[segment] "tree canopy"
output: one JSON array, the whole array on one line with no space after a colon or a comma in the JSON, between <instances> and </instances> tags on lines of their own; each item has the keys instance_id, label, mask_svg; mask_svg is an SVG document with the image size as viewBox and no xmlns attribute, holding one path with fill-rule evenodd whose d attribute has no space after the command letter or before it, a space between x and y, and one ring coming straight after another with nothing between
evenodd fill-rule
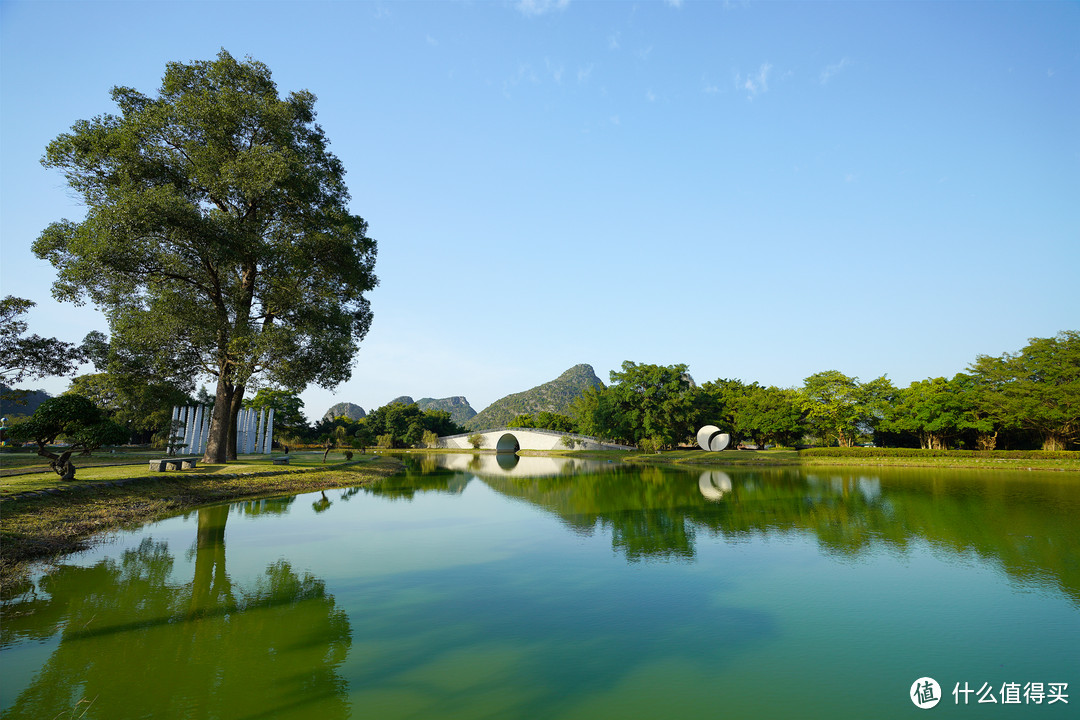
<instances>
[{"instance_id":1,"label":"tree canopy","mask_svg":"<svg viewBox=\"0 0 1080 720\"><path fill-rule=\"evenodd\" d=\"M33 301L9 295L0 300L0 379L6 384L21 382L25 379L72 374L83 359L83 351L79 346L52 338L44 338L36 334L24 336L28 329L28 324L23 318L29 309L37 305Z\"/></svg>"},{"instance_id":2,"label":"tree canopy","mask_svg":"<svg viewBox=\"0 0 1080 720\"><path fill-rule=\"evenodd\" d=\"M49 459L51 468L65 481L73 479L76 471L69 458L75 450L82 449L86 454L103 445L117 444L127 441L127 431L111 420L90 399L74 394L66 394L45 401L37 408L31 417L13 426L10 431L11 438L18 442L34 442L38 447L38 454ZM47 448L63 435L70 444L69 449L58 455Z\"/></svg>"},{"instance_id":3,"label":"tree canopy","mask_svg":"<svg viewBox=\"0 0 1080 720\"><path fill-rule=\"evenodd\" d=\"M350 377L352 359L373 318L364 293L374 288L376 247L362 218L350 213L342 163L328 149L328 140L315 119L315 95L302 90L281 98L266 66L254 60L237 61L223 49L215 60L168 64L156 98L127 87L114 87L112 97L121 112L80 121L49 144L42 164L62 170L70 187L82 197L88 212L81 222L65 220L49 225L34 244L35 253L53 264L59 274L52 291L59 299L80 303L89 300L105 310L113 338L151 358L216 378L217 388L206 461L222 463L235 448L229 437L247 385L255 377L298 392L311 383L332 387Z\"/></svg>"}]
</instances>

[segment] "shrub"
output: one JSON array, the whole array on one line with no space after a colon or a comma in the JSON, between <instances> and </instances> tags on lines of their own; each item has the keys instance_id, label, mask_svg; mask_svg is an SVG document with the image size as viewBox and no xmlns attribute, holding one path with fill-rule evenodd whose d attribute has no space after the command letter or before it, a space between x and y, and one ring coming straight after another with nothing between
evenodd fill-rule
<instances>
[{"instance_id":1,"label":"shrub","mask_svg":"<svg viewBox=\"0 0 1080 720\"><path fill-rule=\"evenodd\" d=\"M942 450L905 448L831 447L799 450L800 457L891 458L921 458L936 457L943 458L986 459L1047 460L1080 460L1080 451L1045 451L1041 450L1021 451L989 450Z\"/></svg>"},{"instance_id":2,"label":"shrub","mask_svg":"<svg viewBox=\"0 0 1080 720\"><path fill-rule=\"evenodd\" d=\"M478 449L483 446L484 442L484 436L480 433L473 433L468 436L467 440L474 449Z\"/></svg>"}]
</instances>

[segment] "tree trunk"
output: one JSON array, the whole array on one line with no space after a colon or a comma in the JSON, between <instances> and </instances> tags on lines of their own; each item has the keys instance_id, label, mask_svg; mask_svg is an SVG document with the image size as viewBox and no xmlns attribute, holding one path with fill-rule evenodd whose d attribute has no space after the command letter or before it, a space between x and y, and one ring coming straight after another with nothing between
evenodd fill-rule
<instances>
[{"instance_id":1,"label":"tree trunk","mask_svg":"<svg viewBox=\"0 0 1080 720\"><path fill-rule=\"evenodd\" d=\"M1052 433L1044 434L1042 449L1045 451L1056 451L1065 450L1066 446L1065 440L1060 436Z\"/></svg>"},{"instance_id":2,"label":"tree trunk","mask_svg":"<svg viewBox=\"0 0 1080 720\"><path fill-rule=\"evenodd\" d=\"M237 423L242 404L245 388L242 384L234 388L230 404L229 419L229 430L227 456L229 460L237 460Z\"/></svg>"},{"instance_id":3,"label":"tree trunk","mask_svg":"<svg viewBox=\"0 0 1080 720\"><path fill-rule=\"evenodd\" d=\"M977 437L976 441L978 450L992 450L996 449L997 437L997 432L992 433L980 433Z\"/></svg>"},{"instance_id":4,"label":"tree trunk","mask_svg":"<svg viewBox=\"0 0 1080 720\"><path fill-rule=\"evenodd\" d=\"M222 371L218 379L214 408L212 413L207 443L203 458L204 464L223 464L228 461L229 421L233 388Z\"/></svg>"}]
</instances>

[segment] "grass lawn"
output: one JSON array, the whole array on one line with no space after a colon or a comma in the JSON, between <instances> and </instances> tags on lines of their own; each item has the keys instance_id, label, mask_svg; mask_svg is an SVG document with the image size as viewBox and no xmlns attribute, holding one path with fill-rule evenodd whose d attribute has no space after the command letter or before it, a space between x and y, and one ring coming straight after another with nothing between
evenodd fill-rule
<instances>
[{"instance_id":1,"label":"grass lawn","mask_svg":"<svg viewBox=\"0 0 1080 720\"><path fill-rule=\"evenodd\" d=\"M243 455L237 460L224 465L199 465L191 470L168 470L162 473L149 470L148 460L162 458L164 453L137 451L72 458L77 470L73 481L63 483L48 465L48 460L35 454L0 454L0 499L24 492L144 478L162 479L161 476L215 475L274 470L285 472L289 469L323 467L323 451L304 451L290 453L290 463L288 467L272 465L270 458L282 455ZM327 465L345 462L344 451L332 450L327 458ZM355 451L354 459L365 457Z\"/></svg>"}]
</instances>

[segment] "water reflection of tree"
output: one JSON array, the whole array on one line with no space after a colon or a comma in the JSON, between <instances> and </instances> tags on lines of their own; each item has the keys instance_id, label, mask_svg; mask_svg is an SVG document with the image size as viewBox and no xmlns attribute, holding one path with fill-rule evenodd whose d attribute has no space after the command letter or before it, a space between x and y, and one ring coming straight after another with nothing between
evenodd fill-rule
<instances>
[{"instance_id":1,"label":"water reflection of tree","mask_svg":"<svg viewBox=\"0 0 1080 720\"><path fill-rule=\"evenodd\" d=\"M484 482L503 494L527 500L550 511L578 533L589 533L600 527L611 530L613 547L632 561L650 557L672 559L693 557L696 532L733 539L780 532L812 532L826 553L852 558L881 545L902 551L914 540L959 553L973 552L999 563L1011 576L1022 581L1038 576L1050 576L1073 600L1080 600L1080 525L1074 521L1080 508L1076 489L1067 482L1008 481L969 474L886 473L844 470L821 475L783 469L732 472L731 489L718 501L701 496L698 474L654 469L641 475L634 470L526 480L486 477Z\"/></svg>"},{"instance_id":2,"label":"water reflection of tree","mask_svg":"<svg viewBox=\"0 0 1080 720\"><path fill-rule=\"evenodd\" d=\"M412 470L404 474L387 478L378 483L362 487L366 493L388 499L397 499L412 500L417 493L430 492L439 492L458 495L462 493L470 480L471 476L456 472L445 470L427 473Z\"/></svg>"},{"instance_id":3,"label":"water reflection of tree","mask_svg":"<svg viewBox=\"0 0 1080 720\"><path fill-rule=\"evenodd\" d=\"M284 559L273 563L247 588L234 585L226 571L224 537L228 506L199 510L193 581L188 584L169 583L175 562L166 544L147 538L137 548L89 567L61 566L41 579L39 594L5 608L3 643L32 638L49 638L61 629L61 642L36 677L4 715L8 718L51 718L86 711L85 718L163 717L297 717L344 718L350 715L344 680L336 673L350 646L350 624L321 581L309 574L300 577Z\"/></svg>"}]
</instances>

